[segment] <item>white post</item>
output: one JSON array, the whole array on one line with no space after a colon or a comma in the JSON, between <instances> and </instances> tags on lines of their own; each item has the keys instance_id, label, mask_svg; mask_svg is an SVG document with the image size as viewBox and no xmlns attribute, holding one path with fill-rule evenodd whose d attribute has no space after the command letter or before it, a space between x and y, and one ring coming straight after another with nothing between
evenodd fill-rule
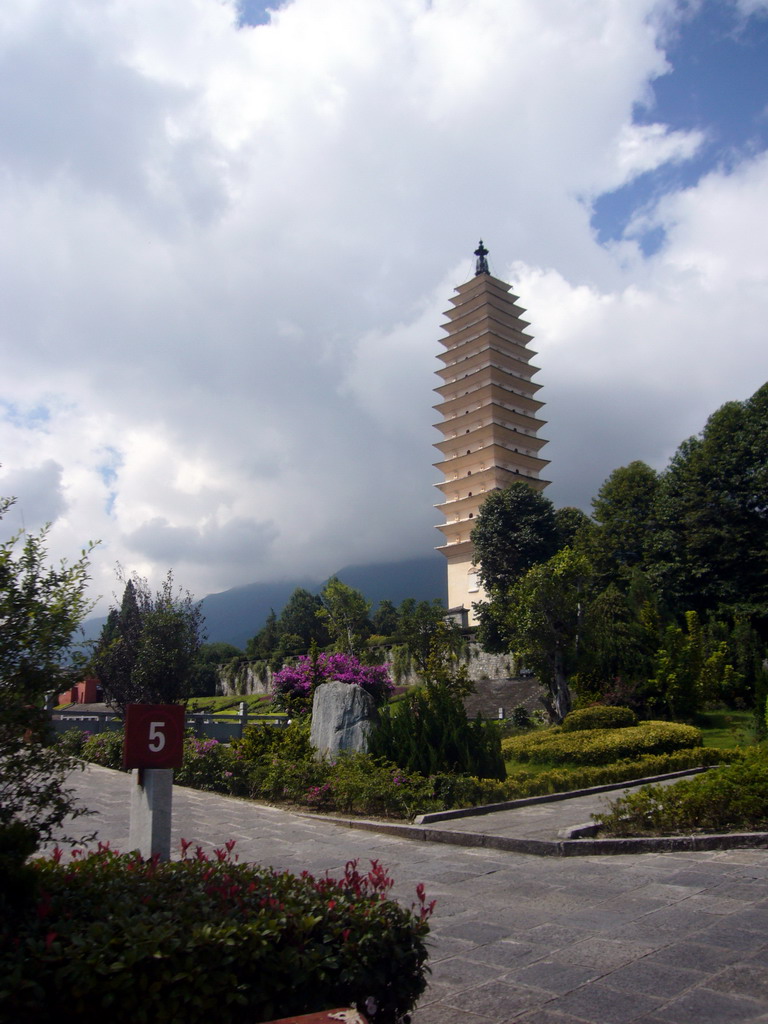
<instances>
[{"instance_id":1,"label":"white post","mask_svg":"<svg viewBox=\"0 0 768 1024\"><path fill-rule=\"evenodd\" d=\"M147 860L158 854L160 860L165 861L170 860L172 801L173 769L133 769L131 775L132 788L131 793L129 846L131 850L138 850L142 857Z\"/></svg>"}]
</instances>

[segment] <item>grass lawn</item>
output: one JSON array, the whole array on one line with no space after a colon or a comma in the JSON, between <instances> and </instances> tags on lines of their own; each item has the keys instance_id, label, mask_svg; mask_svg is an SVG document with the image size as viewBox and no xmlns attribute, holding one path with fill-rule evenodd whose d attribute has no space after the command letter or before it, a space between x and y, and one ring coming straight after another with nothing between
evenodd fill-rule
<instances>
[{"instance_id":1,"label":"grass lawn","mask_svg":"<svg viewBox=\"0 0 768 1024\"><path fill-rule=\"evenodd\" d=\"M701 729L703 737L703 746L723 749L729 749L739 746L750 746L756 742L754 713L750 711L735 711L722 709L713 711L703 712L698 715L694 724Z\"/></svg>"},{"instance_id":2,"label":"grass lawn","mask_svg":"<svg viewBox=\"0 0 768 1024\"><path fill-rule=\"evenodd\" d=\"M271 713L271 700L269 695L258 694L243 696L223 696L191 698L187 705L187 712L203 712L215 714L228 714L239 713L240 702L245 702L248 713L261 713L266 714Z\"/></svg>"}]
</instances>

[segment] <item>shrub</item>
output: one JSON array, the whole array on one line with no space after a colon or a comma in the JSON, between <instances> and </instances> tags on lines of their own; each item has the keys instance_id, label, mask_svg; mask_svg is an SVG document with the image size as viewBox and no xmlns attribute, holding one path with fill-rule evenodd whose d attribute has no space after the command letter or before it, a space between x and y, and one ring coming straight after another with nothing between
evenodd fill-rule
<instances>
[{"instance_id":1,"label":"shrub","mask_svg":"<svg viewBox=\"0 0 768 1024\"><path fill-rule=\"evenodd\" d=\"M82 747L82 757L86 760L113 769L122 769L123 759L123 746L124 734L122 730L106 731L88 737Z\"/></svg>"},{"instance_id":2,"label":"shrub","mask_svg":"<svg viewBox=\"0 0 768 1024\"><path fill-rule=\"evenodd\" d=\"M104 848L86 858L66 864L54 860L34 862L40 892L13 926L0 922L0 1018L33 1024L108 1019L114 1024L169 1022L251 1022L349 1004L363 1006L375 1024L394 1024L412 1007L425 986L427 922L433 907L425 901L423 886L417 886L417 903L409 910L386 898L393 881L375 860L366 874L351 861L338 881L238 864L231 855L232 841L210 861L199 848L195 857L167 863L144 862L136 855L121 856Z\"/></svg>"},{"instance_id":3,"label":"shrub","mask_svg":"<svg viewBox=\"0 0 768 1024\"><path fill-rule=\"evenodd\" d=\"M442 809L442 802L435 805L432 782L417 773L405 772L394 763L363 753L345 753L332 765L325 797L329 805L342 812L405 818L413 818L416 814L432 809Z\"/></svg>"},{"instance_id":4,"label":"shrub","mask_svg":"<svg viewBox=\"0 0 768 1024\"><path fill-rule=\"evenodd\" d=\"M297 712L308 712L311 708L314 689L323 682L336 681L358 685L373 697L377 705L383 704L394 689L389 678L387 665L364 665L356 656L340 653L323 653L299 656L295 665L286 666L273 676L274 706Z\"/></svg>"},{"instance_id":5,"label":"shrub","mask_svg":"<svg viewBox=\"0 0 768 1024\"><path fill-rule=\"evenodd\" d=\"M504 757L518 761L544 764L571 763L589 765L605 764L625 758L635 758L643 754L662 753L701 745L701 732L694 727L677 723L648 721L631 728L585 730L580 732L565 733L562 727L556 727L531 735L505 738L502 742Z\"/></svg>"},{"instance_id":6,"label":"shrub","mask_svg":"<svg viewBox=\"0 0 768 1024\"><path fill-rule=\"evenodd\" d=\"M512 709L511 718L513 725L518 728L524 729L528 729L532 728L534 724L529 710L522 704L516 706Z\"/></svg>"},{"instance_id":7,"label":"shrub","mask_svg":"<svg viewBox=\"0 0 768 1024\"><path fill-rule=\"evenodd\" d=\"M233 748L214 739L200 739L187 736L184 742L183 764L181 768L176 770L173 781L177 784L203 790L222 792L234 795L247 795L249 788L247 763Z\"/></svg>"},{"instance_id":8,"label":"shrub","mask_svg":"<svg viewBox=\"0 0 768 1024\"><path fill-rule=\"evenodd\" d=\"M73 727L60 734L56 741L62 753L69 757L82 757L84 744L91 735L88 731L81 730L77 727Z\"/></svg>"},{"instance_id":9,"label":"shrub","mask_svg":"<svg viewBox=\"0 0 768 1024\"><path fill-rule=\"evenodd\" d=\"M250 761L255 761L278 753L284 756L298 760L312 757L313 751L309 741L310 731L310 720L298 718L285 727L259 724L246 725L242 738L233 740L231 745Z\"/></svg>"},{"instance_id":10,"label":"shrub","mask_svg":"<svg viewBox=\"0 0 768 1024\"><path fill-rule=\"evenodd\" d=\"M738 760L743 756L739 751L698 747L682 749L668 754L647 754L602 765L557 768L545 771L515 769L508 774L504 799L508 800L606 785L688 769Z\"/></svg>"},{"instance_id":11,"label":"shrub","mask_svg":"<svg viewBox=\"0 0 768 1024\"><path fill-rule=\"evenodd\" d=\"M703 775L667 786L655 785L643 787L639 792L630 794L615 801L608 812L594 816L608 834L622 836L719 831L760 830L768 828L768 755L764 749L749 752L734 763L720 766Z\"/></svg>"},{"instance_id":12,"label":"shrub","mask_svg":"<svg viewBox=\"0 0 768 1024\"><path fill-rule=\"evenodd\" d=\"M566 715L562 723L562 731L567 732L588 730L592 729L623 728L638 725L637 715L628 707L615 707L598 704L573 711Z\"/></svg>"},{"instance_id":13,"label":"shrub","mask_svg":"<svg viewBox=\"0 0 768 1024\"><path fill-rule=\"evenodd\" d=\"M383 709L379 726L373 730L369 740L369 749L373 755L393 762L403 769L427 776L439 772L452 771L484 778L505 778L505 770L501 750L500 732L495 723L468 720L460 693L443 684L432 684L412 689L397 706Z\"/></svg>"}]
</instances>

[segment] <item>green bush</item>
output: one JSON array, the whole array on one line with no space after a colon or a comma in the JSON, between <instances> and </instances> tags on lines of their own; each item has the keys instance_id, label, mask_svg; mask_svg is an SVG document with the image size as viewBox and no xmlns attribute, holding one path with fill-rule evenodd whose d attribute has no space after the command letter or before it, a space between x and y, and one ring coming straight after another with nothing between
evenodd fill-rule
<instances>
[{"instance_id":1,"label":"green bush","mask_svg":"<svg viewBox=\"0 0 768 1024\"><path fill-rule=\"evenodd\" d=\"M432 782L417 773L407 773L392 762L374 758L368 753L348 753L340 756L332 766L327 784L327 798L334 809L344 813L353 813L402 818L411 818L428 810L442 808L442 803L435 803Z\"/></svg>"},{"instance_id":2,"label":"green bush","mask_svg":"<svg viewBox=\"0 0 768 1024\"><path fill-rule=\"evenodd\" d=\"M212 740L186 738L184 764L175 774L177 784L270 802L287 802L319 811L410 819L419 813L465 807L618 782L741 758L741 752L689 746L666 753L642 752L642 747L668 747L696 736L696 730L663 723L645 723L635 728L566 733L560 726L501 741L505 753L527 741L521 763L564 765L547 770L512 768L506 781L480 778L467 772L435 771L428 774L406 770L385 758L362 754L341 754L335 761L315 760L309 741L308 721L296 720L288 728L254 725L247 728L242 739L225 744ZM101 734L110 740L93 737L84 744L83 757L91 750L101 763L120 767L121 734ZM633 736L631 747L608 742L605 738ZM573 742L585 743L584 749L574 751ZM572 745L564 751L560 749L565 742Z\"/></svg>"},{"instance_id":3,"label":"green bush","mask_svg":"<svg viewBox=\"0 0 768 1024\"><path fill-rule=\"evenodd\" d=\"M124 734L122 729L115 731L105 731L88 737L82 745L82 757L86 760L109 768L121 770L123 762L123 742Z\"/></svg>"},{"instance_id":4,"label":"green bush","mask_svg":"<svg viewBox=\"0 0 768 1024\"><path fill-rule=\"evenodd\" d=\"M683 749L667 754L647 754L602 765L557 768L546 771L515 769L509 773L505 784L506 792L504 799L510 800L617 783L694 768L738 760L744 755L739 751L697 747Z\"/></svg>"},{"instance_id":5,"label":"green bush","mask_svg":"<svg viewBox=\"0 0 768 1024\"><path fill-rule=\"evenodd\" d=\"M501 734L496 723L468 720L460 693L444 685L435 684L412 689L397 706L384 708L380 715L380 725L371 734L368 747L373 755L395 763L404 770L427 776L439 772L451 771L483 778L504 779L505 769L501 751Z\"/></svg>"},{"instance_id":6,"label":"green bush","mask_svg":"<svg viewBox=\"0 0 768 1024\"><path fill-rule=\"evenodd\" d=\"M614 802L609 811L595 817L605 832L615 836L660 835L692 832L762 830L768 829L768 754L763 748L747 752L740 760L713 769L705 774L667 786L655 785L645 787Z\"/></svg>"},{"instance_id":7,"label":"green bush","mask_svg":"<svg viewBox=\"0 0 768 1024\"><path fill-rule=\"evenodd\" d=\"M89 732L73 727L60 734L56 741L61 750L66 756L75 757L82 757L84 744L91 735Z\"/></svg>"},{"instance_id":8,"label":"green bush","mask_svg":"<svg viewBox=\"0 0 768 1024\"><path fill-rule=\"evenodd\" d=\"M175 771L174 780L176 784L198 789L225 793L230 795L245 796L250 795L250 775L248 762L231 746L213 739L202 739L186 736L184 742L183 766Z\"/></svg>"},{"instance_id":9,"label":"green bush","mask_svg":"<svg viewBox=\"0 0 768 1024\"><path fill-rule=\"evenodd\" d=\"M533 728L533 720L529 711L523 704L513 707L511 715L511 720L514 726L521 729L529 729Z\"/></svg>"},{"instance_id":10,"label":"green bush","mask_svg":"<svg viewBox=\"0 0 768 1024\"><path fill-rule=\"evenodd\" d=\"M595 705L572 711L566 715L562 723L562 731L567 732L597 729L609 729L630 727L638 724L637 716L630 708L601 705Z\"/></svg>"},{"instance_id":11,"label":"green bush","mask_svg":"<svg viewBox=\"0 0 768 1024\"><path fill-rule=\"evenodd\" d=\"M558 726L530 735L505 738L502 742L502 750L505 757L514 761L544 764L569 763L583 765L600 765L627 758L636 758L644 754L665 753L702 745L701 731L685 724L648 721L631 728L597 729L568 733Z\"/></svg>"},{"instance_id":12,"label":"green bush","mask_svg":"<svg viewBox=\"0 0 768 1024\"><path fill-rule=\"evenodd\" d=\"M232 842L210 862L198 847L197 856L170 863L144 862L136 855L121 856L103 848L86 858L69 863L34 861L39 893L13 923L0 922L0 1019L36 1024L55 1020L61 1024L103 1019L115 1024L196 1024L214 1019L221 1024L244 1024L354 1003L365 1009L375 1024L394 1024L410 1010L425 987L427 922L433 906L425 902L423 886L417 886L418 903L409 910L386 898L393 881L375 860L366 874L350 861L341 879L299 877L237 862L231 855Z\"/></svg>"}]
</instances>

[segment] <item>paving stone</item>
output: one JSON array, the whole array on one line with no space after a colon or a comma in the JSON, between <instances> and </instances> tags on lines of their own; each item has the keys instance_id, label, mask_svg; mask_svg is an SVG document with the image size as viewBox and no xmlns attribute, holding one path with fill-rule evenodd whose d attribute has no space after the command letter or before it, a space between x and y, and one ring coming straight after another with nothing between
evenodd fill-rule
<instances>
[{"instance_id":1,"label":"paving stone","mask_svg":"<svg viewBox=\"0 0 768 1024\"><path fill-rule=\"evenodd\" d=\"M432 964L448 958L463 954L474 948L474 944L470 941L443 935L433 929L427 941L427 945L430 952L430 960Z\"/></svg>"},{"instance_id":2,"label":"paving stone","mask_svg":"<svg viewBox=\"0 0 768 1024\"><path fill-rule=\"evenodd\" d=\"M765 1007L749 999L718 993L708 989L701 988L688 993L666 1005L663 1009L656 1011L656 1015L667 1024L744 1024L756 1022L764 1015Z\"/></svg>"},{"instance_id":3,"label":"paving stone","mask_svg":"<svg viewBox=\"0 0 768 1024\"><path fill-rule=\"evenodd\" d=\"M464 989L481 983L500 978L505 969L498 966L491 966L478 961L474 961L461 957L453 957L432 965L431 982L453 989Z\"/></svg>"},{"instance_id":4,"label":"paving stone","mask_svg":"<svg viewBox=\"0 0 768 1024\"><path fill-rule=\"evenodd\" d=\"M701 971L689 970L659 962L648 958L643 958L609 973L602 978L602 983L609 987L625 991L646 993L663 997L674 997L707 979L707 975Z\"/></svg>"},{"instance_id":5,"label":"paving stone","mask_svg":"<svg viewBox=\"0 0 768 1024\"><path fill-rule=\"evenodd\" d=\"M496 981L460 992L447 998L448 1004L454 1007L502 1019L534 1006L540 1006L543 994L537 990L511 985L500 981Z\"/></svg>"},{"instance_id":6,"label":"paving stone","mask_svg":"<svg viewBox=\"0 0 768 1024\"><path fill-rule=\"evenodd\" d=\"M454 1008L440 1004L431 1004L424 1007L419 1007L412 1015L413 1024L498 1024L498 1018L474 1013L463 1009Z\"/></svg>"},{"instance_id":7,"label":"paving stone","mask_svg":"<svg viewBox=\"0 0 768 1024\"><path fill-rule=\"evenodd\" d=\"M478 944L497 941L509 937L509 929L480 921L473 920L454 923L443 929L444 934L455 937L469 939Z\"/></svg>"},{"instance_id":8,"label":"paving stone","mask_svg":"<svg viewBox=\"0 0 768 1024\"><path fill-rule=\"evenodd\" d=\"M547 960L540 960L533 964L510 972L503 977L503 981L541 989L547 992L563 994L596 979L602 972L598 969L569 964L564 964Z\"/></svg>"},{"instance_id":9,"label":"paving stone","mask_svg":"<svg viewBox=\"0 0 768 1024\"><path fill-rule=\"evenodd\" d=\"M570 947L559 950L553 957L556 961L577 964L588 967L601 968L605 971L618 967L640 958L653 951L653 947L640 943L602 938L589 938L576 943Z\"/></svg>"},{"instance_id":10,"label":"paving stone","mask_svg":"<svg viewBox=\"0 0 768 1024\"><path fill-rule=\"evenodd\" d=\"M583 987L555 999L548 1007L552 1010L566 1013L602 1024L627 1024L642 1014L655 1013L662 1004L660 1000L638 993L626 993L611 989L600 983L596 983Z\"/></svg>"},{"instance_id":11,"label":"paving stone","mask_svg":"<svg viewBox=\"0 0 768 1024\"><path fill-rule=\"evenodd\" d=\"M517 1016L504 1024L584 1024L585 1019L557 1013L546 1008L524 1012L521 1016Z\"/></svg>"},{"instance_id":12,"label":"paving stone","mask_svg":"<svg viewBox=\"0 0 768 1024\"><path fill-rule=\"evenodd\" d=\"M741 926L740 916L735 920L730 917L727 921L719 922L699 934L701 939L722 947L746 952L754 949L761 933L760 931L747 930Z\"/></svg>"},{"instance_id":13,"label":"paving stone","mask_svg":"<svg viewBox=\"0 0 768 1024\"><path fill-rule=\"evenodd\" d=\"M707 986L715 991L745 996L768 1001L768 966L762 957L760 962L741 963L726 968L708 982Z\"/></svg>"},{"instance_id":14,"label":"paving stone","mask_svg":"<svg viewBox=\"0 0 768 1024\"><path fill-rule=\"evenodd\" d=\"M511 940L501 940L503 941L476 946L464 955L469 959L477 959L485 963L494 964L502 968L527 963L545 956L548 951L543 947L537 947Z\"/></svg>"},{"instance_id":15,"label":"paving stone","mask_svg":"<svg viewBox=\"0 0 768 1024\"><path fill-rule=\"evenodd\" d=\"M725 916L735 913L743 913L743 902L720 895L716 895L710 890L698 893L689 898L686 903L699 912L719 916Z\"/></svg>"},{"instance_id":16,"label":"paving stone","mask_svg":"<svg viewBox=\"0 0 768 1024\"><path fill-rule=\"evenodd\" d=\"M763 979L768 952L768 850L686 851L561 859L407 840L397 836L341 827L319 817L302 816L278 808L175 787L173 836L189 838L210 851L234 836L241 861L256 861L281 869L339 876L347 859L380 860L396 880L392 895L410 906L418 881L438 903L429 944L435 975L414 1017L414 1024L620 1024L768 1024L768 996ZM86 804L100 813L83 827L93 827L116 848L127 849L128 776L91 767L72 781ZM553 823L567 808L568 801L550 805ZM676 986L693 978L693 987L680 990Z\"/></svg>"},{"instance_id":17,"label":"paving stone","mask_svg":"<svg viewBox=\"0 0 768 1024\"><path fill-rule=\"evenodd\" d=\"M533 943L547 946L553 950L565 946L569 946L576 942L592 936L587 928L581 928L570 925L566 926L558 923L547 923L536 927L526 932L518 932L518 938L522 941L529 941Z\"/></svg>"}]
</instances>

